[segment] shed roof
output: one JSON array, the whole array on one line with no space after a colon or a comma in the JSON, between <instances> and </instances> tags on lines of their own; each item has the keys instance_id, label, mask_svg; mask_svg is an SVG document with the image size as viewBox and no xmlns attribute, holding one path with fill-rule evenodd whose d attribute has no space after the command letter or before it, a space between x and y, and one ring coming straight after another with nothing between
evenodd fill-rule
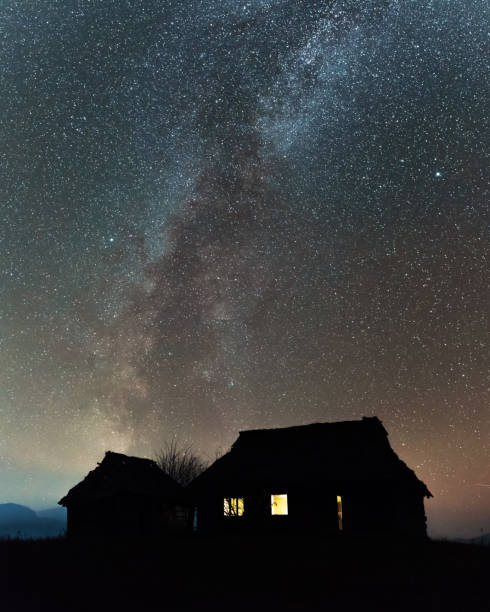
<instances>
[{"instance_id":1,"label":"shed roof","mask_svg":"<svg viewBox=\"0 0 490 612\"><path fill-rule=\"evenodd\" d=\"M183 488L163 471L158 466L153 460L143 458L127 456L123 454L107 451L103 459L94 470L90 471L85 478L71 489L58 503L67 507L70 503L85 502L112 496L122 493L154 497L169 501L177 501L183 498Z\"/></svg>"},{"instance_id":2,"label":"shed roof","mask_svg":"<svg viewBox=\"0 0 490 612\"><path fill-rule=\"evenodd\" d=\"M226 485L249 486L279 482L292 485L330 481L400 481L419 490L426 497L432 496L427 487L404 462L400 460L389 444L387 431L377 417L363 417L363 420L312 424L285 428L242 431L229 452L214 463L190 484L191 491L198 492L214 485Z\"/></svg>"}]
</instances>

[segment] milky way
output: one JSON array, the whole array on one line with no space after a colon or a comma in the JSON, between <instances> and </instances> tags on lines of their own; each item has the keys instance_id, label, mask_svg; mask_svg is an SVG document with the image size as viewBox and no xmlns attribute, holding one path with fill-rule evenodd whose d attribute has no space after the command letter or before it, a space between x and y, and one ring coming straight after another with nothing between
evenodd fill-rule
<instances>
[{"instance_id":1,"label":"milky way","mask_svg":"<svg viewBox=\"0 0 490 612\"><path fill-rule=\"evenodd\" d=\"M1 500L49 506L100 460L107 449L150 457L172 437L209 457L231 445L240 429L283 426L377 415L388 429L393 447L436 496L427 504L430 532L471 535L490 528L490 434L488 334L488 90L487 3L480 0L346 1L279 0L73 1L39 3L5 0L0 9L0 184L1 188L0 453Z\"/></svg>"}]
</instances>

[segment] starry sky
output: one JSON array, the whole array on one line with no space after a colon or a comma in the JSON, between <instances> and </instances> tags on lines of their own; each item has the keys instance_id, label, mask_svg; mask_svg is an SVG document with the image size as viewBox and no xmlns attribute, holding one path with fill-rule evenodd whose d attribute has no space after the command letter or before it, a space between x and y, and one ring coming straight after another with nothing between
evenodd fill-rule
<instances>
[{"instance_id":1,"label":"starry sky","mask_svg":"<svg viewBox=\"0 0 490 612\"><path fill-rule=\"evenodd\" d=\"M490 529L490 457L488 216L488 5L482 0L58 0L47 2L3 0L0 7L0 318L0 501L13 501L39 508L52 505L110 450L150 457L173 437L209 458L229 447L241 429L285 426L377 415L388 429L392 446L436 496L426 504L430 534L471 536Z\"/></svg>"}]
</instances>

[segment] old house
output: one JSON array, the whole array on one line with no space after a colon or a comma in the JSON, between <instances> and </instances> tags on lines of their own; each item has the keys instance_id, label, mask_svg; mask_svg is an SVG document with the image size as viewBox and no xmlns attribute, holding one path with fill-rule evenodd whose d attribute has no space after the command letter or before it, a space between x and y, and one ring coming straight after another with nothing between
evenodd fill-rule
<instances>
[{"instance_id":1,"label":"old house","mask_svg":"<svg viewBox=\"0 0 490 612\"><path fill-rule=\"evenodd\" d=\"M79 483L70 490L58 503L67 508L67 533L69 537L86 535L123 537L152 536L185 527L187 519L183 488L160 469L154 461L112 452L107 452L102 462Z\"/></svg>"},{"instance_id":2,"label":"old house","mask_svg":"<svg viewBox=\"0 0 490 612\"><path fill-rule=\"evenodd\" d=\"M198 529L263 530L289 529L304 530L311 529L334 533L383 533L426 536L426 519L424 509L424 498L432 497L427 487L391 448L386 430L379 419L365 417L361 420L315 424L278 429L243 431L228 453L216 461L190 485L189 490L194 502Z\"/></svg>"}]
</instances>

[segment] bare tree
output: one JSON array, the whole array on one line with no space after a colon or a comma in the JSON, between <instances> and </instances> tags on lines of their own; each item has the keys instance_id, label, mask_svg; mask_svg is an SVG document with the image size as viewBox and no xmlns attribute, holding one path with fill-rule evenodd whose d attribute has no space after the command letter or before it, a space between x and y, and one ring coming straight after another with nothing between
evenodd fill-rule
<instances>
[{"instance_id":1,"label":"bare tree","mask_svg":"<svg viewBox=\"0 0 490 612\"><path fill-rule=\"evenodd\" d=\"M163 449L155 455L155 461L162 470L176 481L184 487L188 484L208 467L208 463L196 454L190 446L180 448L175 440L170 441L172 442L167 443Z\"/></svg>"}]
</instances>

